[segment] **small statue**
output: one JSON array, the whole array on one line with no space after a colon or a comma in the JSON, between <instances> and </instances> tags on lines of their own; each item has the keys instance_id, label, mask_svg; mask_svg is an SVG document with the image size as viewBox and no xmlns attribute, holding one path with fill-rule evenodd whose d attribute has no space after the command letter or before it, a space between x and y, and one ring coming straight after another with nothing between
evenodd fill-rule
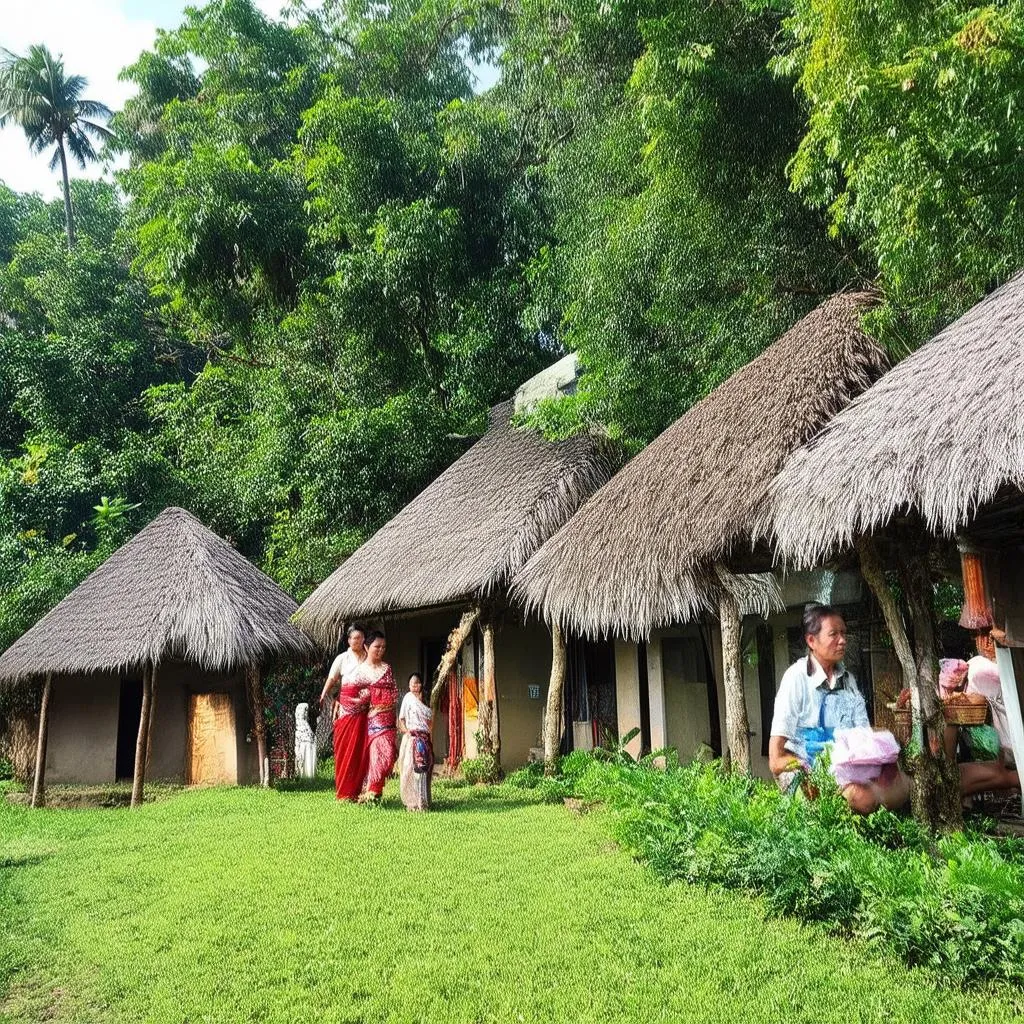
<instances>
[{"instance_id":1,"label":"small statue","mask_svg":"<svg viewBox=\"0 0 1024 1024\"><path fill-rule=\"evenodd\" d=\"M315 777L317 757L317 746L316 739L308 717L309 704L304 702L297 705L295 711L295 755L296 773L298 777L311 778Z\"/></svg>"}]
</instances>

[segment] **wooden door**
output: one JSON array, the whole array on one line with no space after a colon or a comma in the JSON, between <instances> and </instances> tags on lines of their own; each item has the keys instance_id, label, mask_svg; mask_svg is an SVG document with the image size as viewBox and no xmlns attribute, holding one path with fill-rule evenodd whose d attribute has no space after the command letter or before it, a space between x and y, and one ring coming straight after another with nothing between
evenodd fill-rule
<instances>
[{"instance_id":1,"label":"wooden door","mask_svg":"<svg viewBox=\"0 0 1024 1024\"><path fill-rule=\"evenodd\" d=\"M203 693L191 695L189 700L186 763L186 783L192 785L238 784L237 751L233 705L230 693Z\"/></svg>"}]
</instances>

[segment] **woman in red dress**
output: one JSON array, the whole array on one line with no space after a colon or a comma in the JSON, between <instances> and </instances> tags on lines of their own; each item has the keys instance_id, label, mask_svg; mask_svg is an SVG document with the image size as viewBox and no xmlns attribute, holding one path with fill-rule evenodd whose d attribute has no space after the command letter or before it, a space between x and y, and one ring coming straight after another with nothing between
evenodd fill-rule
<instances>
[{"instance_id":1,"label":"woman in red dress","mask_svg":"<svg viewBox=\"0 0 1024 1024\"><path fill-rule=\"evenodd\" d=\"M354 672L366 659L363 630L354 624L348 631L349 649L335 659L320 697L321 708L336 684L341 684L334 706L333 741L337 800L354 800L358 798L367 769L367 715L369 704L369 690L367 684L354 678Z\"/></svg>"},{"instance_id":2,"label":"woman in red dress","mask_svg":"<svg viewBox=\"0 0 1024 1024\"><path fill-rule=\"evenodd\" d=\"M368 749L365 800L371 801L380 799L386 781L393 769L396 758L396 716L398 693L390 665L383 661L386 645L384 633L371 632L367 638L367 659L360 667L356 677L369 688L369 712L367 720L367 735Z\"/></svg>"}]
</instances>

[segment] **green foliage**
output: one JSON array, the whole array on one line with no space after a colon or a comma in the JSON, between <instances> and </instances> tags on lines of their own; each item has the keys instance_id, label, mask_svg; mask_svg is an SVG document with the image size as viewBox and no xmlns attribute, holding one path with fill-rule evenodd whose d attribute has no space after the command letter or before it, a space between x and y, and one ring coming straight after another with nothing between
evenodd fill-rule
<instances>
[{"instance_id":1,"label":"green foliage","mask_svg":"<svg viewBox=\"0 0 1024 1024\"><path fill-rule=\"evenodd\" d=\"M951 984L968 984L994 978L1017 984L1024 980L1024 867L1016 847L973 832L939 840L937 847L919 825L883 810L861 820L849 812L825 766L816 768L812 780L821 792L817 800L784 797L774 786L721 771L719 764L694 764L660 770L644 765L593 757L588 767L573 765L575 795L604 802L611 810L615 838L665 878L757 892L770 912L822 923L831 930L861 938L899 955L908 964L930 966Z\"/></svg>"},{"instance_id":2,"label":"green foliage","mask_svg":"<svg viewBox=\"0 0 1024 1024\"><path fill-rule=\"evenodd\" d=\"M493 756L488 755L474 758L465 758L460 765L462 775L466 782L472 785L483 784L494 784L500 781L500 767Z\"/></svg>"},{"instance_id":3,"label":"green foliage","mask_svg":"<svg viewBox=\"0 0 1024 1024\"><path fill-rule=\"evenodd\" d=\"M833 234L853 239L877 264L887 301L873 323L898 353L917 344L1024 263L1024 223L1019 206L1021 126L1017 112L1024 53L1024 9L1018 1L983 4L961 2L852 4L842 0L794 0L787 25L791 50L776 62L778 72L795 77L809 107L809 125L789 168L794 187L814 205L827 209Z\"/></svg>"}]
</instances>

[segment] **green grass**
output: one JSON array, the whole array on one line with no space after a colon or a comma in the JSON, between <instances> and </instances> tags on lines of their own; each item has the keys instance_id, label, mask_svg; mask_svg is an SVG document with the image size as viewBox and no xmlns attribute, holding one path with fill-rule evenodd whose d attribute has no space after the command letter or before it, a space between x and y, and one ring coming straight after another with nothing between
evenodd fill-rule
<instances>
[{"instance_id":1,"label":"green grass","mask_svg":"<svg viewBox=\"0 0 1024 1024\"><path fill-rule=\"evenodd\" d=\"M261 791L254 789L189 790L136 810L34 811L0 802L0 1019L15 1022L300 1022L671 1021L706 1022L1003 1021L1021 1009L1018 996L1004 989L966 994L936 988L935 979L789 921L766 920L756 900L682 885L664 885L610 843L601 813L579 817L524 794L441 784L430 815L406 815L390 789L386 807L338 805L328 790Z\"/></svg>"}]
</instances>

